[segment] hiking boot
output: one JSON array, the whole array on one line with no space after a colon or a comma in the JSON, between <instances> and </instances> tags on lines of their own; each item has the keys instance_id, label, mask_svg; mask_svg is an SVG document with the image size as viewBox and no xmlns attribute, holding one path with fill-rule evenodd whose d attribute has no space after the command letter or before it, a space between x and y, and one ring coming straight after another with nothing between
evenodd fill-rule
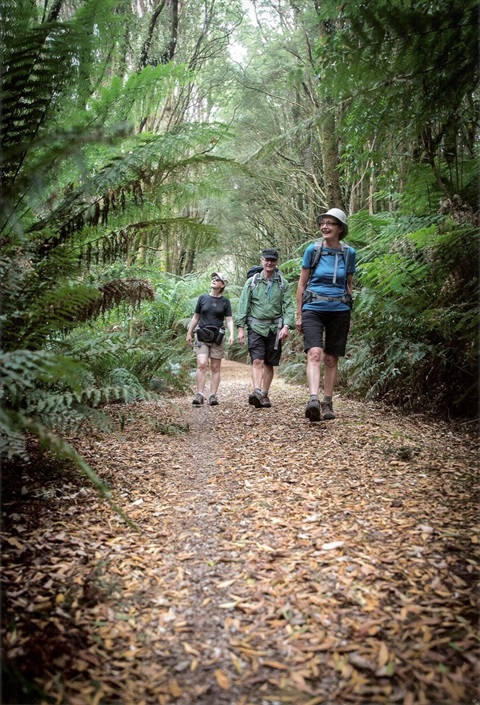
<instances>
[{"instance_id":1,"label":"hiking boot","mask_svg":"<svg viewBox=\"0 0 480 705\"><path fill-rule=\"evenodd\" d=\"M192 402L192 404L196 406L203 405L204 403L204 398L203 394L199 393L197 393L194 398Z\"/></svg>"},{"instance_id":2,"label":"hiking boot","mask_svg":"<svg viewBox=\"0 0 480 705\"><path fill-rule=\"evenodd\" d=\"M333 409L332 401L322 401L321 404L322 415L324 420L332 420L336 418Z\"/></svg>"},{"instance_id":3,"label":"hiking boot","mask_svg":"<svg viewBox=\"0 0 480 705\"><path fill-rule=\"evenodd\" d=\"M261 408L262 406L262 396L261 392L254 391L249 395L248 400L249 404L254 406L257 408Z\"/></svg>"},{"instance_id":4,"label":"hiking boot","mask_svg":"<svg viewBox=\"0 0 480 705\"><path fill-rule=\"evenodd\" d=\"M305 410L305 416L312 422L317 422L321 420L321 411L320 402L316 399L311 399L308 403Z\"/></svg>"},{"instance_id":5,"label":"hiking boot","mask_svg":"<svg viewBox=\"0 0 480 705\"><path fill-rule=\"evenodd\" d=\"M263 408L270 408L272 405L268 395L262 395L261 403Z\"/></svg>"},{"instance_id":6,"label":"hiking boot","mask_svg":"<svg viewBox=\"0 0 480 705\"><path fill-rule=\"evenodd\" d=\"M218 405L218 401L216 395L212 394L213 395L210 395L208 402L209 405L212 406Z\"/></svg>"}]
</instances>

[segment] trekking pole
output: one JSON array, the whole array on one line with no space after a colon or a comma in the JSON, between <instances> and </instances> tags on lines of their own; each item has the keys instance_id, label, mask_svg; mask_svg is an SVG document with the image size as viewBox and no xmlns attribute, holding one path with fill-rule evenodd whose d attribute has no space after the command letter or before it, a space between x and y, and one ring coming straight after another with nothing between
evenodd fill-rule
<instances>
[{"instance_id":1,"label":"trekking pole","mask_svg":"<svg viewBox=\"0 0 480 705\"><path fill-rule=\"evenodd\" d=\"M283 319L279 317L277 327L277 331L274 346L274 350L278 350L279 344L279 339L280 333L283 327Z\"/></svg>"}]
</instances>

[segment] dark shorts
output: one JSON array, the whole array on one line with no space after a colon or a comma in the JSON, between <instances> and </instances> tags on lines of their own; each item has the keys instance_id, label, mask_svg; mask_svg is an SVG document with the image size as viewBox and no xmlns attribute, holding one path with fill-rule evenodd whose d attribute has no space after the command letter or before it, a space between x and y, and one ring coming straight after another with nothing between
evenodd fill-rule
<instances>
[{"instance_id":1,"label":"dark shorts","mask_svg":"<svg viewBox=\"0 0 480 705\"><path fill-rule=\"evenodd\" d=\"M319 312L306 310L302 312L302 329L304 340L304 351L306 352L311 348L317 347L323 349L326 354L341 357L345 356L347 338L349 334L351 311L331 311Z\"/></svg>"},{"instance_id":2,"label":"dark shorts","mask_svg":"<svg viewBox=\"0 0 480 705\"><path fill-rule=\"evenodd\" d=\"M248 329L248 349L252 362L255 360L263 360L265 364L274 367L278 366L281 358L281 341L279 341L277 350L274 349L274 346L276 338L276 333L271 333L266 337L261 335L250 329Z\"/></svg>"}]
</instances>

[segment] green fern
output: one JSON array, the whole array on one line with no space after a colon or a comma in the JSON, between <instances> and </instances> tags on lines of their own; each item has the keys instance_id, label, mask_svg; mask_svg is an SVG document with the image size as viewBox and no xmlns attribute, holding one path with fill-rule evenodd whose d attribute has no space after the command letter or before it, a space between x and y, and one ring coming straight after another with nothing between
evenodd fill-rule
<instances>
[{"instance_id":1,"label":"green fern","mask_svg":"<svg viewBox=\"0 0 480 705\"><path fill-rule=\"evenodd\" d=\"M13 458L18 457L26 459L27 455L24 447L17 443L17 452L12 454L12 444L7 443L4 447L5 439L11 438L13 434L8 430L13 428L20 429L14 433L30 434L38 439L41 446L54 452L60 457L70 460L77 468L92 484L97 490L102 498L109 502L116 513L120 515L131 528L138 529L137 526L113 500L108 486L73 448L66 441L46 427L34 420L17 413L0 409L0 448L5 453L3 457ZM10 455L5 451L6 449L10 451Z\"/></svg>"},{"instance_id":2,"label":"green fern","mask_svg":"<svg viewBox=\"0 0 480 705\"><path fill-rule=\"evenodd\" d=\"M478 392L478 302L479 287L476 257L479 240L478 231L438 217L417 219L392 216L387 221L380 215L381 231L372 243L360 252L359 281L361 288L356 298L355 317L349 364L354 388L372 398L382 398L414 408L419 405L426 409L457 414L476 415ZM458 349L462 349L462 365L454 364Z\"/></svg>"}]
</instances>

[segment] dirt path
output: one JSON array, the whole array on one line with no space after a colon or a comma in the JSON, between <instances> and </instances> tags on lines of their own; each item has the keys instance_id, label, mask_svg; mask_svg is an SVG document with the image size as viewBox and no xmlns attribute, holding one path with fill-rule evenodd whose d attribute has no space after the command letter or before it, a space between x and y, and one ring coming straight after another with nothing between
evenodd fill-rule
<instances>
[{"instance_id":1,"label":"dirt path","mask_svg":"<svg viewBox=\"0 0 480 705\"><path fill-rule=\"evenodd\" d=\"M4 640L6 657L46 694L39 700L19 699L23 689L10 679L1 703L52 702L71 705L144 704L213 705L332 704L473 705L479 702L476 639L478 609L474 587L478 574L477 496L475 486L478 455L473 443L443 423L432 424L419 417L402 417L377 405L336 399L337 421L311 425L304 417L305 389L275 380L272 390L273 409L255 410L246 403L250 382L249 367L226 361L217 407L192 408L190 398L182 397L167 405L134 405L123 420L123 434L76 439L76 444L112 487L113 494L141 529L135 532L60 465L49 480L26 478L8 489L4 510Z\"/></svg>"}]
</instances>

